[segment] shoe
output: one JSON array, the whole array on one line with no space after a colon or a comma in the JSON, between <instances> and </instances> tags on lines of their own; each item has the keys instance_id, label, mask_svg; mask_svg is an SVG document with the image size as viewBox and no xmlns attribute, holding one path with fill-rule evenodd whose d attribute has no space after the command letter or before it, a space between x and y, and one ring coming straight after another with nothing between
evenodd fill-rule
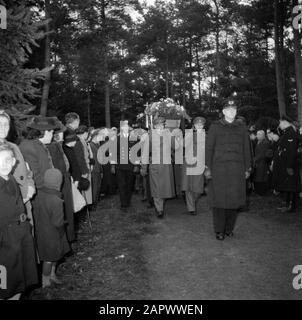
<instances>
[{"instance_id":1,"label":"shoe","mask_svg":"<svg viewBox=\"0 0 302 320\"><path fill-rule=\"evenodd\" d=\"M164 216L164 212L162 211L158 211L155 207L155 212L158 218L163 218Z\"/></svg>"},{"instance_id":2,"label":"shoe","mask_svg":"<svg viewBox=\"0 0 302 320\"><path fill-rule=\"evenodd\" d=\"M161 219L164 217L164 212L163 211L159 211L157 214L157 217Z\"/></svg>"},{"instance_id":3,"label":"shoe","mask_svg":"<svg viewBox=\"0 0 302 320\"><path fill-rule=\"evenodd\" d=\"M232 232L226 232L225 235L229 237L233 237L234 235L234 233Z\"/></svg>"},{"instance_id":4,"label":"shoe","mask_svg":"<svg viewBox=\"0 0 302 320\"><path fill-rule=\"evenodd\" d=\"M224 240L225 236L223 233L216 233L216 239L219 240Z\"/></svg>"},{"instance_id":5,"label":"shoe","mask_svg":"<svg viewBox=\"0 0 302 320\"><path fill-rule=\"evenodd\" d=\"M146 199L141 199L141 202L146 202L148 200Z\"/></svg>"},{"instance_id":6,"label":"shoe","mask_svg":"<svg viewBox=\"0 0 302 320\"><path fill-rule=\"evenodd\" d=\"M196 211L190 211L189 214L195 216L197 215Z\"/></svg>"}]
</instances>

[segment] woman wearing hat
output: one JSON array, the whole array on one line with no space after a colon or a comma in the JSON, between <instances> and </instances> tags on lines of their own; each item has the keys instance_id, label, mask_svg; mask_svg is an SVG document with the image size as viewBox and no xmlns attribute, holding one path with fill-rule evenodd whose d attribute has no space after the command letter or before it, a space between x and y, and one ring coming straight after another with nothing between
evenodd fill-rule
<instances>
[{"instance_id":1,"label":"woman wearing hat","mask_svg":"<svg viewBox=\"0 0 302 320\"><path fill-rule=\"evenodd\" d=\"M182 168L182 189L186 194L186 203L188 211L191 215L196 215L196 208L197 202L201 195L204 191L204 175L203 175L205 168L205 132L204 127L206 120L202 117L196 117L193 121L194 130L193 134L186 134L185 139L185 146L186 150L192 150L194 154L189 157L200 157L195 161L198 161L194 164L188 164L186 156Z\"/></svg>"},{"instance_id":2,"label":"woman wearing hat","mask_svg":"<svg viewBox=\"0 0 302 320\"><path fill-rule=\"evenodd\" d=\"M214 228L217 240L224 240L225 236L233 236L233 231L236 221L238 210L246 205L246 179L248 178L251 167L251 159L249 139L246 127L236 120L237 108L232 100L223 107L223 119L215 122L211 125L206 142L206 169L205 174L206 178L210 180L208 197L210 206L213 210Z\"/></svg>"},{"instance_id":3,"label":"woman wearing hat","mask_svg":"<svg viewBox=\"0 0 302 320\"><path fill-rule=\"evenodd\" d=\"M58 129L55 129L52 143L47 146L53 161L54 168L59 169L63 176L62 193L64 201L64 211L65 217L67 221L67 229L66 227L68 241L72 243L75 239L74 220L73 198L72 195L71 183L71 179L69 171L70 166L68 159L64 153L62 144L64 140L64 132L66 131L66 127L62 123L62 122L55 118L58 124Z\"/></svg>"},{"instance_id":4,"label":"woman wearing hat","mask_svg":"<svg viewBox=\"0 0 302 320\"><path fill-rule=\"evenodd\" d=\"M278 148L273 161L273 186L275 190L280 192L284 192L286 196L286 206L279 209L285 212L294 212L296 209L297 195L301 189L301 183L299 171L298 150L299 139L297 134L293 128L292 124L293 122L289 117L283 116L280 120L279 126L283 133L279 140L278 144Z\"/></svg>"},{"instance_id":5,"label":"woman wearing hat","mask_svg":"<svg viewBox=\"0 0 302 320\"><path fill-rule=\"evenodd\" d=\"M52 140L54 130L58 129L58 124L54 118L38 116L33 118L27 126L29 130L27 138L22 141L20 145L20 149L25 159L33 172L33 176L36 186L37 192L33 202L33 213L35 225L35 236L38 247L38 252L40 260L47 261L43 251L39 250L44 242L44 235L43 228L44 224L43 217L41 214L45 208L45 204L42 197L42 190L44 186L44 176L46 171L54 167L50 154L46 146L50 144Z\"/></svg>"}]
</instances>

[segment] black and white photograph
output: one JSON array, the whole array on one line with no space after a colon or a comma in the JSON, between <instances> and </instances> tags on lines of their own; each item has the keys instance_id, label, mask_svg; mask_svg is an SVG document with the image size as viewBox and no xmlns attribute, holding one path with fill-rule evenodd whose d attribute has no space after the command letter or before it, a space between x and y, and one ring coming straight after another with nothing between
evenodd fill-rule
<instances>
[{"instance_id":1,"label":"black and white photograph","mask_svg":"<svg viewBox=\"0 0 302 320\"><path fill-rule=\"evenodd\" d=\"M0 302L9 307L9 300L30 301L95 301L93 319L112 316L123 318L171 315L176 318L192 315L199 317L222 311L218 304L207 310L207 302L227 300L302 300L302 0L0 0Z\"/></svg>"}]
</instances>

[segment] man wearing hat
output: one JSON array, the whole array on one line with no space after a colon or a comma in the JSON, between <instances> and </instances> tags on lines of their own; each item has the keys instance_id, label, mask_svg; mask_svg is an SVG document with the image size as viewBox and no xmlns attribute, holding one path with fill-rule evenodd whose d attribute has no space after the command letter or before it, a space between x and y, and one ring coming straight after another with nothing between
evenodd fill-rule
<instances>
[{"instance_id":1,"label":"man wearing hat","mask_svg":"<svg viewBox=\"0 0 302 320\"><path fill-rule=\"evenodd\" d=\"M223 108L223 118L213 123L210 128L206 141L206 168L205 175L209 181L209 203L213 211L214 229L217 240L224 240L225 236L233 236L233 231L239 209L246 204L246 179L248 178L251 167L251 159L249 139L246 126L236 120L237 108L234 101L228 101Z\"/></svg>"},{"instance_id":2,"label":"man wearing hat","mask_svg":"<svg viewBox=\"0 0 302 320\"><path fill-rule=\"evenodd\" d=\"M193 121L193 129L194 127L193 135L186 133L185 140L185 149L190 148L188 150L192 149L193 153L192 157L196 157L196 164L191 164L187 163L185 156L184 163L182 167L182 190L185 191L186 197L186 203L189 214L193 215L197 214L196 210L197 202L201 195L204 191L204 175L203 175L205 168L205 133L204 126L206 122L206 119L202 117L196 117Z\"/></svg>"},{"instance_id":3,"label":"man wearing hat","mask_svg":"<svg viewBox=\"0 0 302 320\"><path fill-rule=\"evenodd\" d=\"M286 207L279 208L284 212L294 212L296 209L297 195L301 189L301 183L299 171L298 152L298 145L299 143L298 136L293 127L292 123L293 123L292 119L287 116L283 116L280 120L279 128L283 131L283 133L278 143L278 148L273 160L273 186L275 190L280 192L284 192L286 196Z\"/></svg>"}]
</instances>

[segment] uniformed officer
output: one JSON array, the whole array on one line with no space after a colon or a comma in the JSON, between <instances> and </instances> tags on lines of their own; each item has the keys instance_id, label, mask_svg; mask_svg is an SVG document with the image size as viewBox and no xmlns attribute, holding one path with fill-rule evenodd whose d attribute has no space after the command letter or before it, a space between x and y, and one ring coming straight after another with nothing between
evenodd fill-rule
<instances>
[{"instance_id":1,"label":"uniformed officer","mask_svg":"<svg viewBox=\"0 0 302 320\"><path fill-rule=\"evenodd\" d=\"M214 228L217 240L224 240L225 236L233 236L233 232L239 208L243 207L246 202L246 180L249 176L251 165L250 147L248 134L245 126L240 122L235 120L237 112L237 108L231 100L223 106L223 119L215 122L211 125L206 141L206 166L205 175L207 179L210 179L208 196L210 205L213 210Z\"/></svg>"}]
</instances>

